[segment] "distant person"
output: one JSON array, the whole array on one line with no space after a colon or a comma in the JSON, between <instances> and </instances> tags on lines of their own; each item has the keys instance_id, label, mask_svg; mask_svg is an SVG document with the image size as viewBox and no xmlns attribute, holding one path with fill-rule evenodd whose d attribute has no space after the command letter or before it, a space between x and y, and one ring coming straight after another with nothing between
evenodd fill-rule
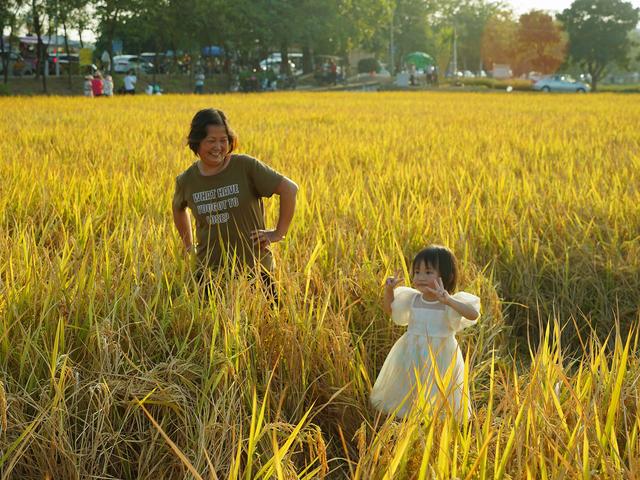
<instances>
[{"instance_id":1,"label":"distant person","mask_svg":"<svg viewBox=\"0 0 640 480\"><path fill-rule=\"evenodd\" d=\"M133 70L129 70L127 74L123 79L124 85L124 93L132 95L135 94L135 90L136 86L137 78Z\"/></svg>"},{"instance_id":2,"label":"distant person","mask_svg":"<svg viewBox=\"0 0 640 480\"><path fill-rule=\"evenodd\" d=\"M415 86L417 85L416 74L417 74L416 67L414 64L410 64L409 68L410 80L410 84L411 86Z\"/></svg>"},{"instance_id":3,"label":"distant person","mask_svg":"<svg viewBox=\"0 0 640 480\"><path fill-rule=\"evenodd\" d=\"M114 88L113 80L111 75L106 75L103 82L103 95L109 97L113 96L113 92Z\"/></svg>"},{"instance_id":4,"label":"distant person","mask_svg":"<svg viewBox=\"0 0 640 480\"><path fill-rule=\"evenodd\" d=\"M427 408L430 414L443 415L450 410L458 419L469 418L471 411L470 399L464 397L465 362L455 336L457 332L476 323L480 313L480 299L475 295L462 291L454 293L458 278L457 262L454 255L447 247L432 245L417 253L413 261L411 271L413 288L398 285L401 281L396 275L386 279L384 290L383 308L396 324L409 327L407 331L392 347L379 373L370 396L370 401L375 408L398 417L406 417L413 407Z\"/></svg>"},{"instance_id":5,"label":"distant person","mask_svg":"<svg viewBox=\"0 0 640 480\"><path fill-rule=\"evenodd\" d=\"M432 85L433 82L432 77L434 70L434 66L429 64L425 70L425 83L428 85Z\"/></svg>"},{"instance_id":6,"label":"distant person","mask_svg":"<svg viewBox=\"0 0 640 480\"><path fill-rule=\"evenodd\" d=\"M336 63L332 58L329 63L329 73L330 83L334 85L338 84L337 83L337 65Z\"/></svg>"},{"instance_id":7,"label":"distant person","mask_svg":"<svg viewBox=\"0 0 640 480\"><path fill-rule=\"evenodd\" d=\"M437 86L438 84L438 70L437 66L431 64L428 68L428 82L430 85Z\"/></svg>"},{"instance_id":8,"label":"distant person","mask_svg":"<svg viewBox=\"0 0 640 480\"><path fill-rule=\"evenodd\" d=\"M86 75L84 78L83 88L83 92L84 96L89 97L93 97L92 83L93 77L90 75Z\"/></svg>"},{"instance_id":9,"label":"distant person","mask_svg":"<svg viewBox=\"0 0 640 480\"><path fill-rule=\"evenodd\" d=\"M163 91L159 84L155 83L155 84L151 83L149 84L148 84L144 92L148 95L162 95Z\"/></svg>"},{"instance_id":10,"label":"distant person","mask_svg":"<svg viewBox=\"0 0 640 480\"><path fill-rule=\"evenodd\" d=\"M91 83L92 92L94 97L99 97L103 95L103 81L102 76L100 72L96 72L93 76Z\"/></svg>"},{"instance_id":11,"label":"distant person","mask_svg":"<svg viewBox=\"0 0 640 480\"><path fill-rule=\"evenodd\" d=\"M237 147L237 137L223 112L215 109L205 109L196 113L192 120L188 140L189 147L197 157L196 161L177 177L172 205L174 222L187 253L196 253L199 282L205 287L205 294L209 292L207 270L225 268L230 272L235 266L247 267L254 278L261 278L266 293L277 303L277 292L272 280L273 262L271 245L284 239L287 233L294 214L298 187L294 182L257 159L245 154L234 153ZM266 228L263 200L274 194L280 197L279 214L275 230ZM193 241L190 217L187 207L195 218L197 242Z\"/></svg>"},{"instance_id":12,"label":"distant person","mask_svg":"<svg viewBox=\"0 0 640 480\"><path fill-rule=\"evenodd\" d=\"M277 83L278 77L274 70L270 65L269 67L265 73L265 77L267 81L267 83L266 90L275 91L277 88Z\"/></svg>"},{"instance_id":13,"label":"distant person","mask_svg":"<svg viewBox=\"0 0 640 480\"><path fill-rule=\"evenodd\" d=\"M203 94L204 92L204 87L205 77L204 72L200 71L194 76L195 82L195 88L194 93L197 94Z\"/></svg>"},{"instance_id":14,"label":"distant person","mask_svg":"<svg viewBox=\"0 0 640 480\"><path fill-rule=\"evenodd\" d=\"M105 50L102 55L101 57L102 71L107 72L105 73L110 73L111 69L111 59L108 51Z\"/></svg>"}]
</instances>

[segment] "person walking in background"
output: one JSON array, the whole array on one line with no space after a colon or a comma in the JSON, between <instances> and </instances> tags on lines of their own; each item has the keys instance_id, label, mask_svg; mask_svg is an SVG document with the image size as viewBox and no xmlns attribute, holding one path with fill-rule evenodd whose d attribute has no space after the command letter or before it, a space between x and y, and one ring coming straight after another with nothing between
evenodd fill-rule
<instances>
[{"instance_id":1,"label":"person walking in background","mask_svg":"<svg viewBox=\"0 0 640 480\"><path fill-rule=\"evenodd\" d=\"M99 97L103 95L103 81L102 76L100 72L96 72L93 76L91 83L92 92L94 97Z\"/></svg>"},{"instance_id":2,"label":"person walking in background","mask_svg":"<svg viewBox=\"0 0 640 480\"><path fill-rule=\"evenodd\" d=\"M106 75L103 82L103 95L109 97L113 96L113 88L114 88L112 76L110 75Z\"/></svg>"},{"instance_id":3,"label":"person walking in background","mask_svg":"<svg viewBox=\"0 0 640 480\"><path fill-rule=\"evenodd\" d=\"M197 94L203 94L204 92L204 86L205 76L202 70L201 70L196 73L194 78L195 80L195 88L194 93Z\"/></svg>"},{"instance_id":4,"label":"person walking in background","mask_svg":"<svg viewBox=\"0 0 640 480\"><path fill-rule=\"evenodd\" d=\"M273 261L271 245L284 239L288 231L294 213L298 188L294 182L257 159L245 154L234 153L237 148L237 136L231 128L225 115L221 110L205 109L197 112L192 120L188 140L189 147L197 157L196 161L176 178L172 206L174 223L187 253L196 252L199 282L205 286L205 295L210 292L208 269L215 270L222 268L235 271L234 265L248 268L252 278L261 278L266 293L277 304L277 291L272 279ZM279 214L275 230L266 228L263 199L274 194L280 197ZM196 220L196 244L193 240L188 208Z\"/></svg>"},{"instance_id":5,"label":"person walking in background","mask_svg":"<svg viewBox=\"0 0 640 480\"><path fill-rule=\"evenodd\" d=\"M111 58L108 51L106 49L101 56L102 71L106 73L110 73L111 69Z\"/></svg>"},{"instance_id":6,"label":"person walking in background","mask_svg":"<svg viewBox=\"0 0 640 480\"><path fill-rule=\"evenodd\" d=\"M410 85L412 86L416 86L417 84L417 72L416 67L413 63L409 65Z\"/></svg>"},{"instance_id":7,"label":"person walking in background","mask_svg":"<svg viewBox=\"0 0 640 480\"><path fill-rule=\"evenodd\" d=\"M91 75L87 75L84 77L83 88L83 92L84 96L89 97L93 97L92 82L93 78Z\"/></svg>"},{"instance_id":8,"label":"person walking in background","mask_svg":"<svg viewBox=\"0 0 640 480\"><path fill-rule=\"evenodd\" d=\"M337 84L337 65L336 63L332 58L329 63L329 68L330 82L333 86Z\"/></svg>"},{"instance_id":9,"label":"person walking in background","mask_svg":"<svg viewBox=\"0 0 640 480\"><path fill-rule=\"evenodd\" d=\"M402 286L395 288L401 281L396 275L386 279L384 290L383 309L397 325L408 326L407 332L395 343L388 355L377 378L370 396L371 404L380 411L405 418L413 408L422 409L424 413L440 415L451 412L460 420L470 418L471 406L464 385L464 359L455 337L457 332L476 323L480 313L480 298L465 292L454 293L458 278L458 270L455 257L447 247L432 245L419 252L414 258L411 269L413 288Z\"/></svg>"},{"instance_id":10,"label":"person walking in background","mask_svg":"<svg viewBox=\"0 0 640 480\"><path fill-rule=\"evenodd\" d=\"M124 93L133 95L135 92L137 78L133 70L129 70L123 80L124 84Z\"/></svg>"}]
</instances>

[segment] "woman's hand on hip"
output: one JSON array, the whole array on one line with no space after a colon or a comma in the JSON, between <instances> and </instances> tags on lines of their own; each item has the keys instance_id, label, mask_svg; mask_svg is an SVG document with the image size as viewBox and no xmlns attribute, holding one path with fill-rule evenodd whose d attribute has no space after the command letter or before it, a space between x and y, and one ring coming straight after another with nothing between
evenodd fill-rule
<instances>
[{"instance_id":1,"label":"woman's hand on hip","mask_svg":"<svg viewBox=\"0 0 640 480\"><path fill-rule=\"evenodd\" d=\"M266 249L272 243L280 241L284 239L284 235L280 234L275 230L255 230L251 232L250 237L253 243L261 249Z\"/></svg>"}]
</instances>

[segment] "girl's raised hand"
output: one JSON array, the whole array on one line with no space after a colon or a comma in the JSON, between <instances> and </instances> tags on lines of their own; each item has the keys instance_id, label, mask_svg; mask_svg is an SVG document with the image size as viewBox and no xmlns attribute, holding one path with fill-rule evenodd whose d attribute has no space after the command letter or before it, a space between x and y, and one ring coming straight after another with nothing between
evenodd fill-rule
<instances>
[{"instance_id":1,"label":"girl's raised hand","mask_svg":"<svg viewBox=\"0 0 640 480\"><path fill-rule=\"evenodd\" d=\"M397 269L393 276L387 278L385 282L385 288L390 289L394 289L398 284L402 282L402 277L400 277L401 271Z\"/></svg>"},{"instance_id":2,"label":"girl's raised hand","mask_svg":"<svg viewBox=\"0 0 640 480\"><path fill-rule=\"evenodd\" d=\"M427 286L426 288L428 291L436 296L438 301L446 304L450 296L446 289L444 288L443 283L441 277L437 277L435 284L435 289Z\"/></svg>"}]
</instances>

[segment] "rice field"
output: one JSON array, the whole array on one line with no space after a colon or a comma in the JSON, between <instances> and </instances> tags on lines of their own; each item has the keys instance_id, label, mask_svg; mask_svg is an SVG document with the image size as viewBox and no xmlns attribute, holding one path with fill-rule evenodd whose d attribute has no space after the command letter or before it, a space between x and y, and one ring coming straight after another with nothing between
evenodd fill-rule
<instances>
[{"instance_id":1,"label":"rice field","mask_svg":"<svg viewBox=\"0 0 640 480\"><path fill-rule=\"evenodd\" d=\"M241 478L464 479L515 478L640 478L640 359L637 328L640 314L640 96L608 94L576 96L520 94L404 93L284 93L248 95L87 98L0 98L0 478L76 479ZM206 106L224 109L240 139L240 150L261 159L300 184L296 214L287 239L275 247L276 278L284 303L276 310L243 279L218 278L223 290L206 302L198 293L172 222L170 206L175 177L194 160L185 143L191 116ZM406 266L415 252L429 243L447 244L457 255L462 269L460 288L482 297L481 322L459 338L469 365L469 391L474 411L469 423L457 424L453 417L387 419L368 405L368 394L387 353L405 329L394 326L382 311L383 278ZM277 213L277 200L269 200L266 209L272 225Z\"/></svg>"}]
</instances>

